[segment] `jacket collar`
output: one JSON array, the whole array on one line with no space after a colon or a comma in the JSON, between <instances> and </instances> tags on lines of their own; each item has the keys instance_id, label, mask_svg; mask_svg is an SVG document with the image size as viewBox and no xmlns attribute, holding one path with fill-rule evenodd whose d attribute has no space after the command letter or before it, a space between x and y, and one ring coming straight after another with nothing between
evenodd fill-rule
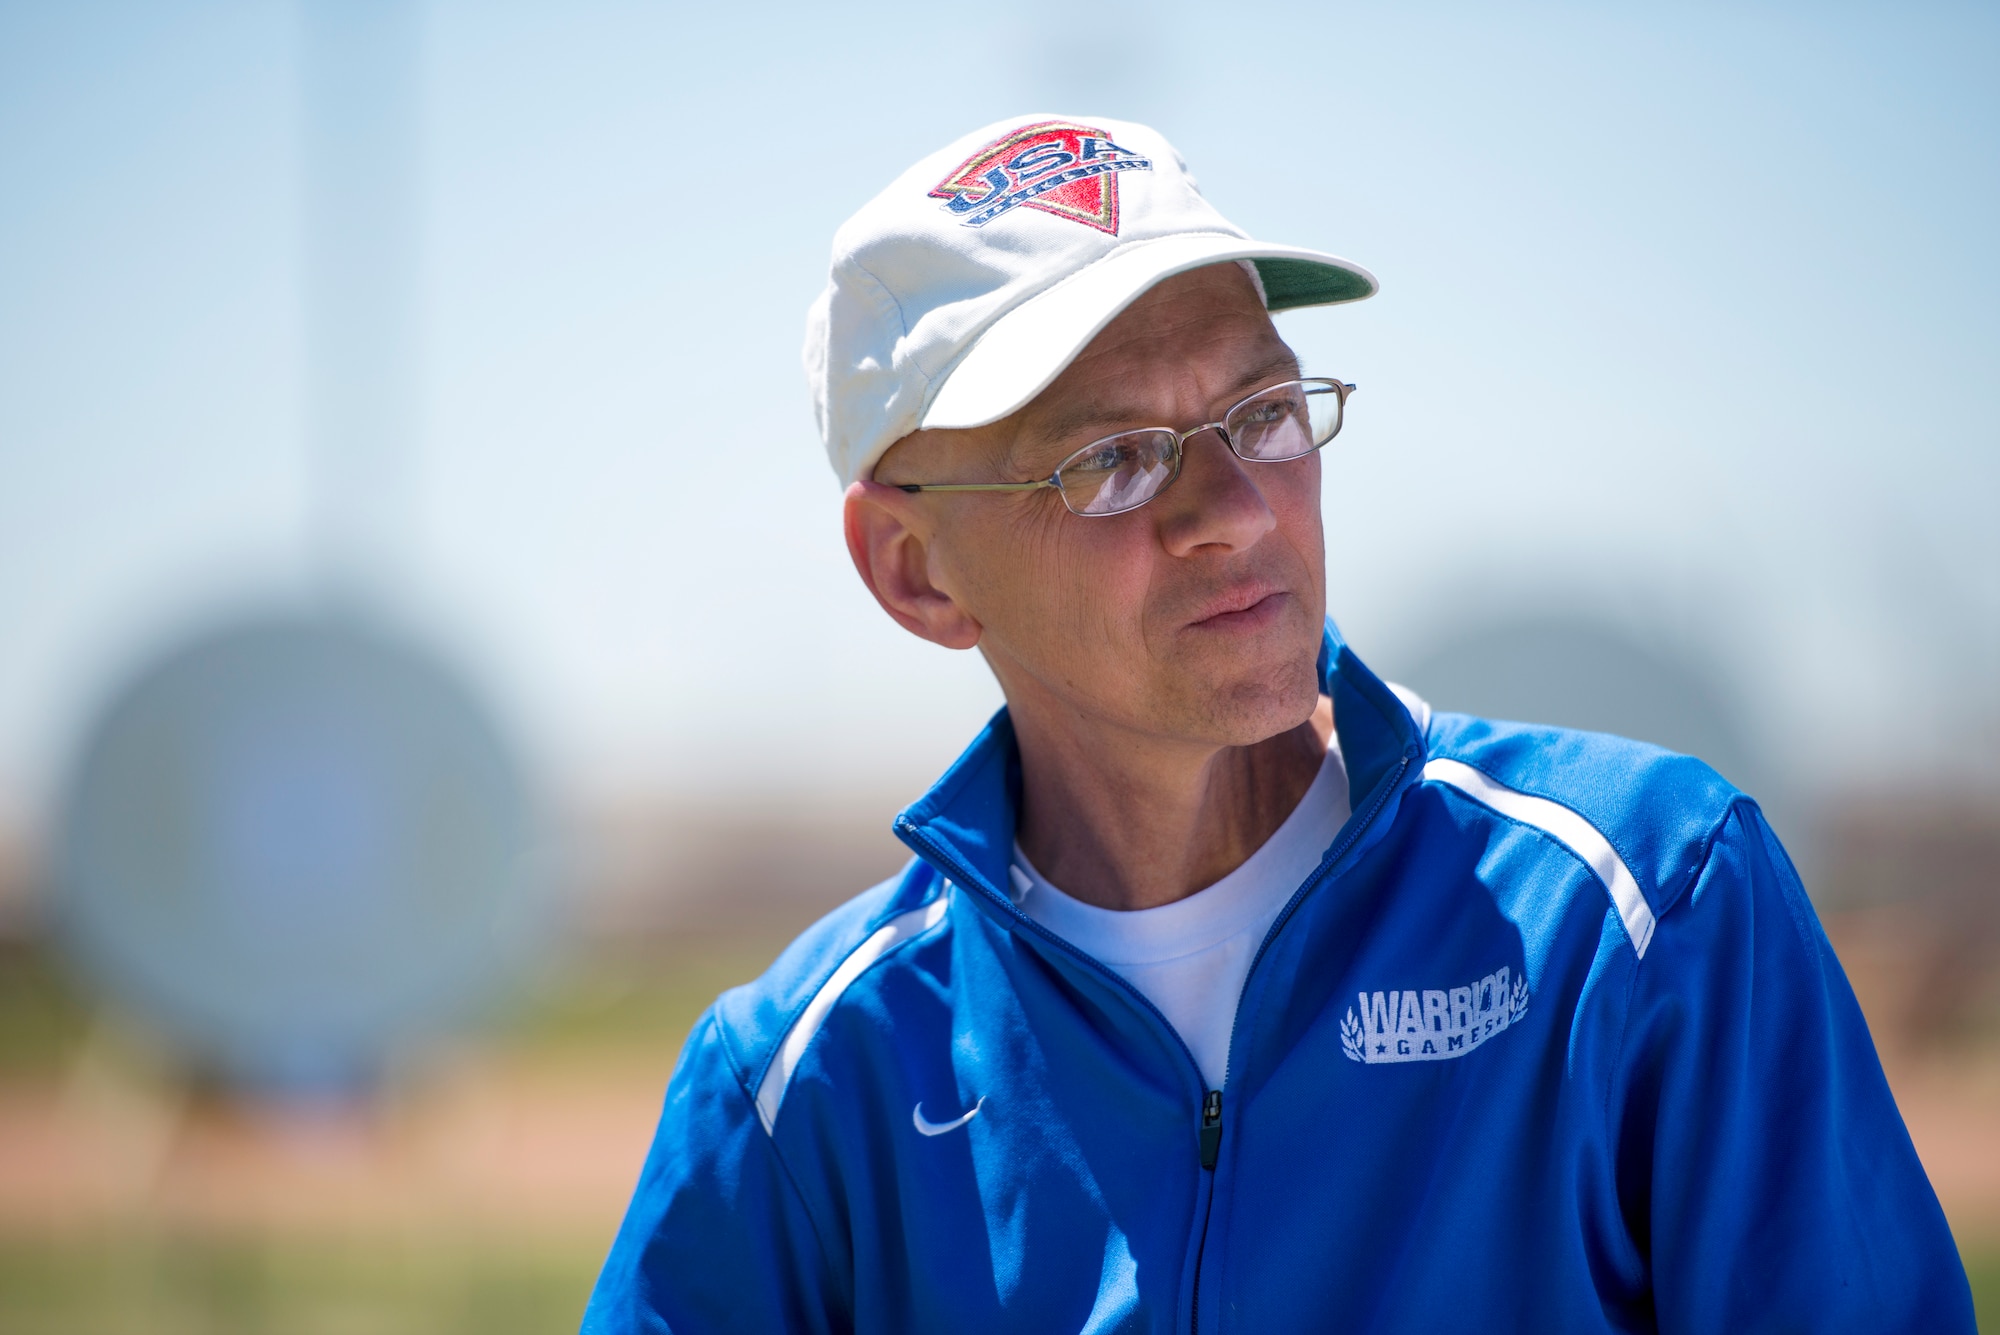
<instances>
[{"instance_id":1,"label":"jacket collar","mask_svg":"<svg viewBox=\"0 0 2000 1335\"><path fill-rule=\"evenodd\" d=\"M896 817L895 833L921 857L947 876L1005 902L1021 784L1019 754L1008 710L1003 706L933 787ZM1333 699L1336 726L1356 814L1376 809L1375 788L1407 772L1404 760L1421 766L1424 744L1421 730L1399 697L1354 655L1331 618L1327 620L1317 665L1322 691ZM931 896L931 886L907 877L889 912L902 911Z\"/></svg>"}]
</instances>

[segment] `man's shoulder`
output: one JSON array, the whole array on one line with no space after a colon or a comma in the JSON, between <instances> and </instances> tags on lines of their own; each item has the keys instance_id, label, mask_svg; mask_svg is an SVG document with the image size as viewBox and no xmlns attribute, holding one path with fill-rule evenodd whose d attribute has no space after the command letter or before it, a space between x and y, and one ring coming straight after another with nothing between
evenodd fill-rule
<instances>
[{"instance_id":1,"label":"man's shoulder","mask_svg":"<svg viewBox=\"0 0 2000 1335\"><path fill-rule=\"evenodd\" d=\"M846 901L800 934L756 980L722 993L713 1006L714 1023L736 1073L755 1097L791 1035L818 1027L832 1007L904 943L927 934L942 921L949 896L947 884L922 860L913 860L901 872Z\"/></svg>"},{"instance_id":2,"label":"man's shoulder","mask_svg":"<svg viewBox=\"0 0 2000 1335\"><path fill-rule=\"evenodd\" d=\"M1499 721L1439 711L1430 718L1424 781L1449 787L1506 818L1538 828L1569 847L1604 881L1642 952L1653 921L1672 907L1696 876L1744 795L1706 763L1653 745L1603 733Z\"/></svg>"}]
</instances>

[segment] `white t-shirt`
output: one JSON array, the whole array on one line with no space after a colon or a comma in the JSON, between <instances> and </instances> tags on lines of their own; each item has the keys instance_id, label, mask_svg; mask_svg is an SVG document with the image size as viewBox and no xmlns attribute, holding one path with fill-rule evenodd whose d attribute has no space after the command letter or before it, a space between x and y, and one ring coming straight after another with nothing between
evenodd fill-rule
<instances>
[{"instance_id":1,"label":"white t-shirt","mask_svg":"<svg viewBox=\"0 0 2000 1335\"><path fill-rule=\"evenodd\" d=\"M1336 737L1311 785L1291 814L1256 852L1221 880L1179 901L1148 909L1118 912L1082 902L1046 881L1016 844L1011 875L1015 903L1030 917L1090 955L1131 983L1161 1011L1190 1049L1211 1090L1223 1087L1236 1006L1253 958L1277 916L1317 866L1349 815L1348 779Z\"/></svg>"}]
</instances>

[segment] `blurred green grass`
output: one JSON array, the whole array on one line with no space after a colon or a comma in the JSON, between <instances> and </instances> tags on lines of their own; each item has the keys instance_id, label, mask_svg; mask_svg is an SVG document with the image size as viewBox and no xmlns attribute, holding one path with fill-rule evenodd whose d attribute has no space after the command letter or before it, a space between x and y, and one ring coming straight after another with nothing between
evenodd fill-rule
<instances>
[{"instance_id":1,"label":"blurred green grass","mask_svg":"<svg viewBox=\"0 0 2000 1335\"><path fill-rule=\"evenodd\" d=\"M575 1330L601 1258L598 1247L424 1245L124 1234L51 1241L0 1241L0 1331L8 1335L351 1335L522 1335Z\"/></svg>"},{"instance_id":2,"label":"blurred green grass","mask_svg":"<svg viewBox=\"0 0 2000 1335\"><path fill-rule=\"evenodd\" d=\"M1983 1247L1961 1245L1961 1256L1971 1285L1979 1329L1991 1331L2000 1330L2000 1243Z\"/></svg>"},{"instance_id":3,"label":"blurred green grass","mask_svg":"<svg viewBox=\"0 0 2000 1335\"><path fill-rule=\"evenodd\" d=\"M143 1223L57 1236L0 1234L0 1335L460 1335L575 1331L603 1255L605 1237L555 1238L536 1232L533 1221L492 1220L477 1237L200 1234ZM682 941L666 954L641 951L569 961L549 969L494 1016L481 1045L535 1061L640 1060L657 1067L662 1082L693 1019L717 993L760 972L782 942L762 937ZM0 943L0 1080L32 1083L60 1076L91 1027L93 1013L69 974L40 949ZM1963 1239L1962 1252L1982 1329L2000 1330L2000 1238Z\"/></svg>"},{"instance_id":4,"label":"blurred green grass","mask_svg":"<svg viewBox=\"0 0 2000 1335\"><path fill-rule=\"evenodd\" d=\"M697 1017L721 992L757 977L786 943L767 933L688 936L620 951L559 955L510 994L494 1000L466 1037L480 1048L522 1056L659 1057L664 1043L663 1083L679 1045ZM85 983L51 950L37 943L0 938L0 1082L31 1082L61 1077L101 1015ZM111 1006L104 1011L126 1026L145 1030L144 1019Z\"/></svg>"},{"instance_id":5,"label":"blurred green grass","mask_svg":"<svg viewBox=\"0 0 2000 1335\"><path fill-rule=\"evenodd\" d=\"M46 1235L14 1227L0 1234L0 1335L504 1335L575 1331L609 1239L605 1234L553 1238L537 1219L492 1219L472 1238L391 1231L391 1236L213 1233L176 1229L141 1216L122 1224ZM476 1046L530 1064L642 1063L664 1084L683 1037L700 1011L721 991L757 975L783 943L760 937L678 941L667 953L641 950L557 961L490 1014ZM0 1084L39 1089L63 1080L99 1019L83 985L57 957L34 943L0 940Z\"/></svg>"},{"instance_id":6,"label":"blurred green grass","mask_svg":"<svg viewBox=\"0 0 2000 1335\"><path fill-rule=\"evenodd\" d=\"M594 1249L377 1245L209 1238L85 1237L63 1243L0 1242L0 1331L8 1335L406 1335L506 1335L575 1331L601 1258ZM2000 1329L2000 1248L1965 1252L1981 1329Z\"/></svg>"},{"instance_id":7,"label":"blurred green grass","mask_svg":"<svg viewBox=\"0 0 2000 1335\"><path fill-rule=\"evenodd\" d=\"M89 1027L90 1014L77 981L50 951L28 941L0 937L0 1080L32 1079L57 1073L76 1051Z\"/></svg>"},{"instance_id":8,"label":"blurred green grass","mask_svg":"<svg viewBox=\"0 0 2000 1335\"><path fill-rule=\"evenodd\" d=\"M493 1018L487 1041L512 1054L610 1057L626 1054L658 1058L664 1048L667 1064L659 1070L663 1084L679 1045L698 1017L721 992L754 979L766 969L785 943L765 936L685 937L668 947L567 958L547 968Z\"/></svg>"}]
</instances>

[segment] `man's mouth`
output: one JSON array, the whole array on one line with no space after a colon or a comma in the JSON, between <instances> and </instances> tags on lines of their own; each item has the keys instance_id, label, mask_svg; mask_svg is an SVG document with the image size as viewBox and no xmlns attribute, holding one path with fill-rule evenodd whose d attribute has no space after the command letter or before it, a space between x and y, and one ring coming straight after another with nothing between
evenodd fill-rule
<instances>
[{"instance_id":1,"label":"man's mouth","mask_svg":"<svg viewBox=\"0 0 2000 1335\"><path fill-rule=\"evenodd\" d=\"M1232 630L1257 628L1267 624L1278 616L1290 595L1283 590L1257 585L1225 594L1203 610L1203 614L1189 623L1191 628L1207 630Z\"/></svg>"}]
</instances>

